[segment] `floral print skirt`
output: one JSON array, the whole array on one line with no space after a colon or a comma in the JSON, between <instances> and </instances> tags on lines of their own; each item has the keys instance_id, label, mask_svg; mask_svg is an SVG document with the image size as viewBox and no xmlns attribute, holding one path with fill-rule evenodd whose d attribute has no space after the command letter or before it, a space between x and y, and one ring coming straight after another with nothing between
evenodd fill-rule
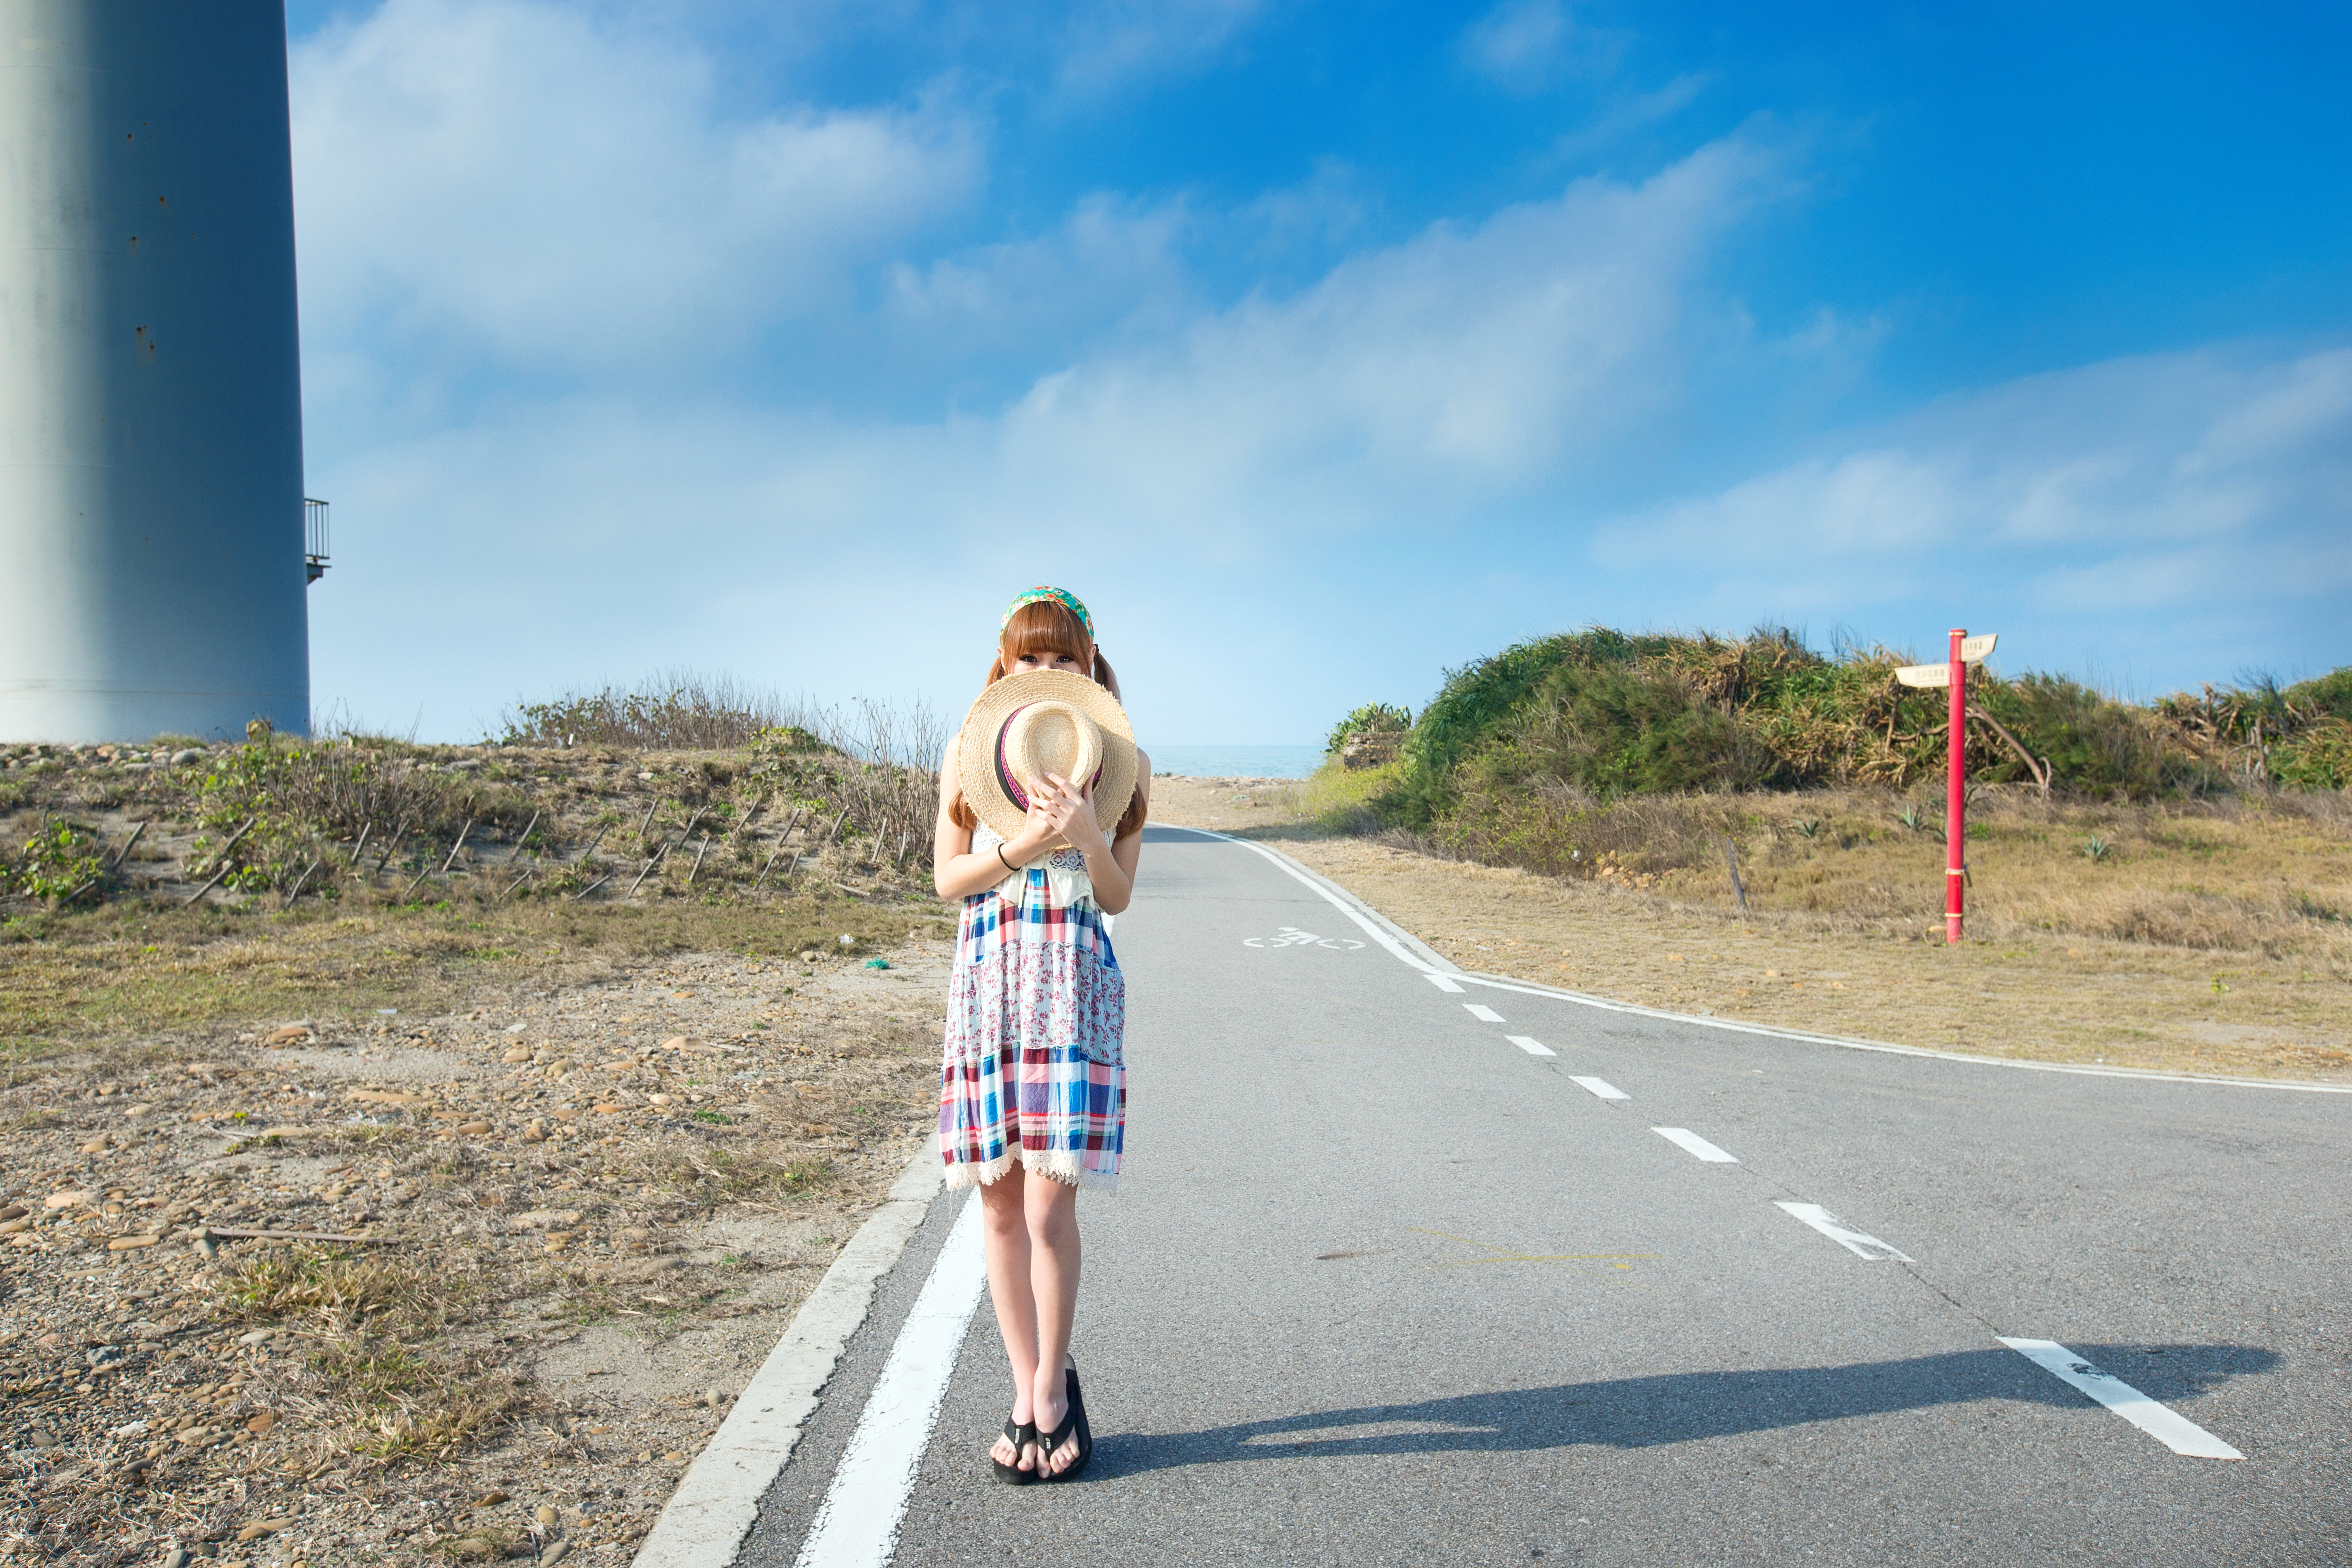
<instances>
[{"instance_id":1,"label":"floral print skirt","mask_svg":"<svg viewBox=\"0 0 2352 1568\"><path fill-rule=\"evenodd\" d=\"M1029 1171L1067 1184L1115 1189L1122 1150L1126 1096L1123 1067L1124 984L1101 915L1089 898L1061 908L1044 900L1043 873L1032 873L1035 883L1017 903L992 889L965 900L948 1004L938 1140L949 1188L990 1183L1017 1160Z\"/></svg>"}]
</instances>

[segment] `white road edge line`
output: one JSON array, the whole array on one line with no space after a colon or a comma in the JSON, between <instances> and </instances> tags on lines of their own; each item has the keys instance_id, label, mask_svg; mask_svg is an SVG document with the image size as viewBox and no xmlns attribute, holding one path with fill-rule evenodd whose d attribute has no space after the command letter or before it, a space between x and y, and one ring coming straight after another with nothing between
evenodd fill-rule
<instances>
[{"instance_id":1,"label":"white road edge line","mask_svg":"<svg viewBox=\"0 0 2352 1568\"><path fill-rule=\"evenodd\" d=\"M2285 1082L2110 1067L2082 1066L1982 1056L1803 1031L1717 1017L1685 1015L1474 972L1457 971L1453 977L1462 983L1568 1002L1605 1011L1654 1018L1726 1031L1853 1050L1930 1058L1974 1066L2058 1074L2198 1085L2352 1095L2352 1085Z\"/></svg>"},{"instance_id":2,"label":"white road edge line","mask_svg":"<svg viewBox=\"0 0 2352 1568\"><path fill-rule=\"evenodd\" d=\"M1776 1200L1776 1206L1862 1258L1872 1260L1887 1260L1909 1263L1916 1261L1881 1239L1843 1226L1836 1216L1817 1205Z\"/></svg>"},{"instance_id":3,"label":"white road edge line","mask_svg":"<svg viewBox=\"0 0 2352 1568\"><path fill-rule=\"evenodd\" d=\"M926 1447L971 1318L987 1282L981 1228L982 1206L976 1195L967 1199L896 1341L801 1547L795 1568L884 1568L890 1562L918 1465Z\"/></svg>"},{"instance_id":4,"label":"white road edge line","mask_svg":"<svg viewBox=\"0 0 2352 1568\"><path fill-rule=\"evenodd\" d=\"M1500 1015L1489 1007L1480 1004L1464 1004L1465 1010L1469 1012L1473 1017L1482 1022L1501 1023L1505 1021Z\"/></svg>"},{"instance_id":5,"label":"white road edge line","mask_svg":"<svg viewBox=\"0 0 2352 1568\"><path fill-rule=\"evenodd\" d=\"M1687 1129L1661 1127L1653 1127L1653 1131L1675 1143L1703 1162L1733 1163L1739 1163L1735 1157Z\"/></svg>"},{"instance_id":6,"label":"white road edge line","mask_svg":"<svg viewBox=\"0 0 2352 1568\"><path fill-rule=\"evenodd\" d=\"M2118 1068L2036 1062L1906 1046L1677 1013L1460 969L1358 898L1271 847L1213 830L1172 824L1154 824L1239 846L1265 858L1329 901L1401 961L1424 973L1632 1016L1651 1017L1722 1030L1849 1049L1933 1058L1976 1066L2062 1074L2226 1087L2352 1095L2352 1085L2285 1082Z\"/></svg>"},{"instance_id":7,"label":"white road edge line","mask_svg":"<svg viewBox=\"0 0 2352 1568\"><path fill-rule=\"evenodd\" d=\"M896 1266L941 1185L941 1169L934 1141L927 1136L879 1208L862 1225L797 1311L768 1357L735 1401L730 1413L685 1473L634 1560L635 1568L729 1568L756 1520L758 1505L789 1458L850 1336L865 1321L877 1280Z\"/></svg>"},{"instance_id":8,"label":"white road edge line","mask_svg":"<svg viewBox=\"0 0 2352 1568\"><path fill-rule=\"evenodd\" d=\"M1176 824L1155 823L1151 826L1193 834L1239 847L1257 854L1322 897L1400 961L1426 974L1458 976L1461 969L1363 901L1286 856L1265 846L1213 830Z\"/></svg>"},{"instance_id":9,"label":"white road edge line","mask_svg":"<svg viewBox=\"0 0 2352 1568\"><path fill-rule=\"evenodd\" d=\"M2081 1358L2063 1346L2052 1341L1996 1336L2000 1342L2015 1351L2151 1436L2179 1455L2221 1459L2242 1459L2245 1457L2233 1447L2168 1407Z\"/></svg>"},{"instance_id":10,"label":"white road edge line","mask_svg":"<svg viewBox=\"0 0 2352 1568\"><path fill-rule=\"evenodd\" d=\"M1631 1098L1628 1094L1598 1077L1577 1076L1571 1075L1571 1080L1599 1098L1607 1100L1623 1100Z\"/></svg>"},{"instance_id":11,"label":"white road edge line","mask_svg":"<svg viewBox=\"0 0 2352 1568\"><path fill-rule=\"evenodd\" d=\"M1507 1036L1507 1040L1531 1056L1547 1058L1554 1057L1558 1054L1529 1037L1517 1035Z\"/></svg>"},{"instance_id":12,"label":"white road edge line","mask_svg":"<svg viewBox=\"0 0 2352 1568\"><path fill-rule=\"evenodd\" d=\"M1423 977L1428 980L1442 992L1453 994L1462 994L1465 989L1448 975L1423 970Z\"/></svg>"}]
</instances>

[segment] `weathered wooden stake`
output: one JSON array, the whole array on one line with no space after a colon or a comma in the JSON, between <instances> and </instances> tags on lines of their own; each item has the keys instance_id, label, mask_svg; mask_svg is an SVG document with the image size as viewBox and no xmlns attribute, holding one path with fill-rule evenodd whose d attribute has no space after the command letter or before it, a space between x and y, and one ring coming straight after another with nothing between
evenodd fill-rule
<instances>
[{"instance_id":1,"label":"weathered wooden stake","mask_svg":"<svg viewBox=\"0 0 2352 1568\"><path fill-rule=\"evenodd\" d=\"M143 820L135 826L131 834L108 863L106 869L111 871L119 868L123 862L131 849L149 826L149 821Z\"/></svg>"}]
</instances>

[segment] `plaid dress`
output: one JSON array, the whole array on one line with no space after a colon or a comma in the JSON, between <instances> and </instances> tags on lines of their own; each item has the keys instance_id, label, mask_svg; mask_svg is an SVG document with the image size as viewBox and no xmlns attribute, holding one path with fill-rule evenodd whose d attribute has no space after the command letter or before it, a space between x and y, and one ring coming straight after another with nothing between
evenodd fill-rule
<instances>
[{"instance_id":1,"label":"plaid dress","mask_svg":"<svg viewBox=\"0 0 2352 1568\"><path fill-rule=\"evenodd\" d=\"M1017 1159L1029 1171L1067 1184L1116 1188L1122 1146L1126 1100L1122 1052L1124 986L1104 918L1084 879L1083 857L1067 849L1056 853L1056 879L1082 889L1066 905L1054 903L1047 872L1042 866L1023 871L1011 895L1000 885L964 900L948 1005L938 1138L949 1188L990 1183ZM973 851L986 853L1001 841L984 826L975 832Z\"/></svg>"}]
</instances>

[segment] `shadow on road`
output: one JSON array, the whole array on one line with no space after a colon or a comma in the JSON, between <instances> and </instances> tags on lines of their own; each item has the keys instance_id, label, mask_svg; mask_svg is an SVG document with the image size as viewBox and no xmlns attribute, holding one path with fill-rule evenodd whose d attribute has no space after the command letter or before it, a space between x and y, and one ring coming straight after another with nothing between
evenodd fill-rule
<instances>
[{"instance_id":1,"label":"shadow on road","mask_svg":"<svg viewBox=\"0 0 2352 1568\"><path fill-rule=\"evenodd\" d=\"M1992 1349L1834 1367L1739 1372L1696 1372L1458 1396L1418 1403L1323 1411L1185 1433L1099 1434L1090 1472L1097 1479L1200 1465L1327 1455L1340 1457L1538 1450L1586 1445L1637 1448L1869 1415L1997 1401L2091 1409L2093 1402L2008 1349ZM2148 1395L2165 1403L2193 1397L2231 1378L2270 1371L2281 1359L2273 1352L2245 1346L2076 1344L2068 1348Z\"/></svg>"}]
</instances>

